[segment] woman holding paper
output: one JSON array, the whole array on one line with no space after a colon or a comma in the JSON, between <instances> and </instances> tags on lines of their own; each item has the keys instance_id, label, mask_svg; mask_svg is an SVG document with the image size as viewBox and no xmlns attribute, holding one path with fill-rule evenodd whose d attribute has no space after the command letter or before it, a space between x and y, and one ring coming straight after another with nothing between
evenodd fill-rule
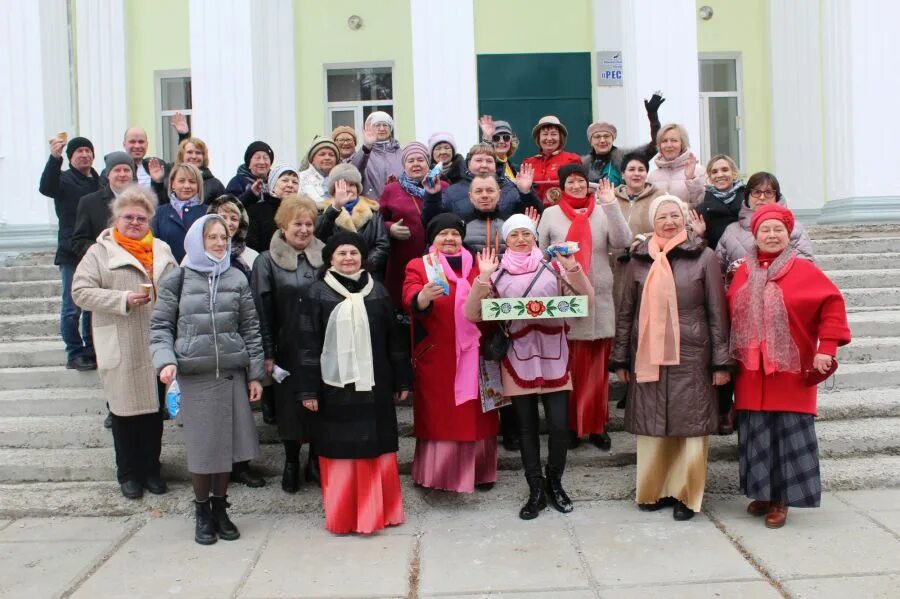
<instances>
[{"instance_id":1,"label":"woman holding paper","mask_svg":"<svg viewBox=\"0 0 900 599\"><path fill-rule=\"evenodd\" d=\"M407 266L403 292L404 304L413 318L414 344L412 352L416 392L413 397L416 447L412 471L413 481L423 487L470 493L476 488L488 491L497 479L497 413L492 410L484 413L479 396L479 328L464 316L463 306L477 272L472 255L462 245L465 234L465 224L457 215L445 213L432 218L426 230L429 252L423 258L411 260ZM425 262L430 260L437 261L444 275L444 288L429 275Z\"/></svg>"},{"instance_id":2,"label":"woman holding paper","mask_svg":"<svg viewBox=\"0 0 900 599\"><path fill-rule=\"evenodd\" d=\"M525 520L535 519L546 506L548 497L554 508L563 513L572 512L573 506L561 483L568 447L568 397L573 385L570 378L565 318L544 318L532 320L513 319L509 326L509 348L501 363L501 374L503 394L512 398L520 421L521 453L530 496L518 515ZM534 221L520 213L506 220L501 231L508 249L500 260L490 246L478 254L479 275L475 279L464 308L466 317L474 323L482 320L482 301L493 294L501 298L538 298L572 293L587 296L589 315L594 294L589 280L575 257L558 254L553 263L543 262L543 253L537 246L537 233ZM538 401L542 401L549 430L549 453L545 480L541 470L538 428ZM527 302L529 315L537 317L545 313L549 303Z\"/></svg>"}]
</instances>

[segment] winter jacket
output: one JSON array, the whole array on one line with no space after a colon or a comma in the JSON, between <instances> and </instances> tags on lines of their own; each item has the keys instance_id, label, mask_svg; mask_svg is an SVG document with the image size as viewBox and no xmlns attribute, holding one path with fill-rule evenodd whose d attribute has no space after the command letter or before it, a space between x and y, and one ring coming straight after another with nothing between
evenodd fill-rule
<instances>
[{"instance_id":1,"label":"winter jacket","mask_svg":"<svg viewBox=\"0 0 900 599\"><path fill-rule=\"evenodd\" d=\"M84 256L88 249L97 239L101 232L110 227L111 214L111 204L115 198L114 192L108 187L104 187L83 197L78 203L75 226L71 243L72 250L79 260Z\"/></svg>"},{"instance_id":2,"label":"winter jacket","mask_svg":"<svg viewBox=\"0 0 900 599\"><path fill-rule=\"evenodd\" d=\"M251 190L253 183L260 178L252 174L246 165L242 164L238 167L236 174L229 182L225 188L225 192L237 196L246 208L260 201L260 197L254 194ZM266 177L262 178L265 188Z\"/></svg>"},{"instance_id":3,"label":"winter jacket","mask_svg":"<svg viewBox=\"0 0 900 599\"><path fill-rule=\"evenodd\" d=\"M633 153L638 154L649 162L657 152L657 148L654 140L647 144L639 147L623 149L615 146L605 155L597 155L593 149L581 157L582 166L588 171L589 181L595 183L603 179L609 180L616 186L623 184L622 172L624 168L623 160L626 155ZM651 135L655 135L651 128ZM657 130L659 124L657 120Z\"/></svg>"},{"instance_id":4,"label":"winter jacket","mask_svg":"<svg viewBox=\"0 0 900 599\"><path fill-rule=\"evenodd\" d=\"M575 153L559 150L546 157L542 152L523 161L522 165L531 164L534 169L534 182L541 182L535 185L537 194L544 206L554 205L559 197L548 197L547 192L552 189L560 189L558 169L565 164L577 164L581 162L581 157Z\"/></svg>"},{"instance_id":5,"label":"winter jacket","mask_svg":"<svg viewBox=\"0 0 900 599\"><path fill-rule=\"evenodd\" d=\"M650 236L653 232L653 225L649 216L649 208L654 199L664 193L651 184L647 183L644 189L634 200L630 200L626 185L620 185L615 191L622 213L632 233L632 243L636 240L638 235ZM610 253L613 271L614 283L613 297L617 304L620 295L629 257L629 248L624 249L614 249Z\"/></svg>"},{"instance_id":6,"label":"winter jacket","mask_svg":"<svg viewBox=\"0 0 900 599\"><path fill-rule=\"evenodd\" d=\"M669 252L668 257L675 279L680 332L680 365L660 366L658 382L635 383L634 377L642 293L652 262L648 252L648 241L641 242L631 254L617 316L616 332L609 367L611 371L622 368L629 371L632 380L628 383L625 429L633 434L658 437L690 437L710 435L718 432L718 404L716 391L712 384L712 373L717 370L726 370L734 363L729 353L729 317L722 279L714 254L701 239L691 235L687 240Z\"/></svg>"},{"instance_id":7,"label":"winter jacket","mask_svg":"<svg viewBox=\"0 0 900 599\"><path fill-rule=\"evenodd\" d=\"M95 170L91 168L90 175L86 176L74 169L62 170L63 159L51 155L48 160L42 173L39 184L39 190L42 195L53 199L58 223L57 247L53 264L76 266L81 256L73 250L72 239L76 224L78 203L81 197L96 192L99 188L99 176Z\"/></svg>"},{"instance_id":8,"label":"winter jacket","mask_svg":"<svg viewBox=\"0 0 900 599\"><path fill-rule=\"evenodd\" d=\"M745 190L742 185L736 192L731 202L727 204L718 199L711 191L707 190L703 200L697 208L699 215L703 217L706 226L705 237L708 247L715 250L721 237L726 229L730 224L738 221L740 211L745 199Z\"/></svg>"},{"instance_id":9,"label":"winter jacket","mask_svg":"<svg viewBox=\"0 0 900 599\"><path fill-rule=\"evenodd\" d=\"M243 273L232 267L219 276L214 303L212 298L213 276L184 267L184 278L181 282L181 269L174 269L160 281L157 298L152 315L150 329L150 347L153 363L159 371L166 365L175 364L180 374L215 374L234 369L246 369L248 381L261 380L264 375L264 357L258 317L249 284Z\"/></svg>"},{"instance_id":10,"label":"winter jacket","mask_svg":"<svg viewBox=\"0 0 900 599\"><path fill-rule=\"evenodd\" d=\"M506 251L505 241L502 236L502 229L505 219L501 218L499 211L488 213L475 210L466 222L465 236L463 240L465 246L473 253L481 252L489 243L497 248L500 254Z\"/></svg>"},{"instance_id":11,"label":"winter jacket","mask_svg":"<svg viewBox=\"0 0 900 599\"><path fill-rule=\"evenodd\" d=\"M454 213L466 222L474 217L475 208L468 196L473 177L472 173L467 171L458 182L443 189L441 193L435 194L425 193L425 204L422 215L423 223L427 224L434 216L443 213ZM504 220L517 213L523 213L527 207L531 206L536 208L539 212L544 209L534 190L522 194L514 183L505 177L499 179L500 187L500 198L497 206L498 216Z\"/></svg>"},{"instance_id":12,"label":"winter jacket","mask_svg":"<svg viewBox=\"0 0 900 599\"><path fill-rule=\"evenodd\" d=\"M154 236L166 242L169 246L179 265L185 256L184 243L185 235L192 224L207 213L206 205L186 206L180 218L174 207L169 203L158 208L151 224Z\"/></svg>"},{"instance_id":13,"label":"winter jacket","mask_svg":"<svg viewBox=\"0 0 900 599\"><path fill-rule=\"evenodd\" d=\"M738 221L727 226L719 241L715 251L723 274L727 273L730 266L736 261L745 257L756 247L756 241L750 229L750 224L754 212L745 201L741 205ZM802 224L797 221L790 236L790 246L797 250L800 256L814 262L815 258L812 244ZM777 203L781 205L787 205L782 197Z\"/></svg>"},{"instance_id":14,"label":"winter jacket","mask_svg":"<svg viewBox=\"0 0 900 599\"><path fill-rule=\"evenodd\" d=\"M212 200L226 193L226 189L222 182L213 175L209 169L205 167L201 167L201 172L203 181L204 203L208 203Z\"/></svg>"},{"instance_id":15,"label":"winter jacket","mask_svg":"<svg viewBox=\"0 0 900 599\"><path fill-rule=\"evenodd\" d=\"M402 310L401 294L406 265L412 258L419 258L424 254L426 242L425 230L422 220L423 200L409 194L395 181L386 186L379 200L380 211L387 232L398 220L403 219L403 224L409 227L411 235L407 240L390 239L391 248L386 270L385 285L396 308Z\"/></svg>"},{"instance_id":16,"label":"winter jacket","mask_svg":"<svg viewBox=\"0 0 900 599\"><path fill-rule=\"evenodd\" d=\"M653 184L664 193L674 195L678 197L692 208L696 207L703 199L707 182L706 172L698 162L694 167L694 176L690 179L685 178L685 166L693 154L688 150L671 161L667 160L658 154L653 160L657 168L649 173L647 182Z\"/></svg>"},{"instance_id":17,"label":"winter jacket","mask_svg":"<svg viewBox=\"0 0 900 599\"><path fill-rule=\"evenodd\" d=\"M261 253L269 248L269 244L273 235L277 229L275 222L275 215L282 200L264 191L261 201L245 205L248 214L249 224L246 242L247 246Z\"/></svg>"},{"instance_id":18,"label":"winter jacket","mask_svg":"<svg viewBox=\"0 0 900 599\"><path fill-rule=\"evenodd\" d=\"M334 233L340 230L355 232L359 234L365 242L368 254L365 269L373 275L378 281L383 281L388 259L390 252L390 239L379 209L380 204L362 195L350 213L346 209L338 210L333 208L331 199L325 200L325 211L317 218L314 236L326 243Z\"/></svg>"},{"instance_id":19,"label":"winter jacket","mask_svg":"<svg viewBox=\"0 0 900 599\"><path fill-rule=\"evenodd\" d=\"M299 194L306 196L313 200L321 212L324 208L325 199L328 195L325 185L326 177L321 174L316 168L310 165L308 168L299 172L298 176L299 180Z\"/></svg>"},{"instance_id":20,"label":"winter jacket","mask_svg":"<svg viewBox=\"0 0 900 599\"><path fill-rule=\"evenodd\" d=\"M151 304L128 308L127 297L130 292L136 292L141 284L153 283L158 290L160 279L178 266L166 243L158 239L153 239L153 275L151 279L138 260L113 239L112 229L106 229L100 234L97 242L89 248L75 271L72 289L73 299L80 308L92 312L94 341L99 375L110 409L115 415L123 417L154 413L159 410L156 372L150 354L150 321L153 308Z\"/></svg>"},{"instance_id":21,"label":"winter jacket","mask_svg":"<svg viewBox=\"0 0 900 599\"><path fill-rule=\"evenodd\" d=\"M444 165L441 174L441 179L452 185L461 180L467 171L467 167L465 159L461 154L457 153L453 157L449 163ZM432 162L431 166L434 167L436 163Z\"/></svg>"},{"instance_id":22,"label":"winter jacket","mask_svg":"<svg viewBox=\"0 0 900 599\"><path fill-rule=\"evenodd\" d=\"M401 145L394 139L384 142L377 142L370 148L363 146L353 154L350 161L363 175L363 195L372 198L380 198L390 176L399 177L403 171L401 159Z\"/></svg>"},{"instance_id":23,"label":"winter jacket","mask_svg":"<svg viewBox=\"0 0 900 599\"><path fill-rule=\"evenodd\" d=\"M592 246L591 269L587 274L593 288L594 298L593 309L587 317L570 320L567 338L571 340L593 340L613 337L615 330L615 318L613 302L613 276L609 261L609 249L627 247L631 242L631 232L620 210L618 203L607 205L596 204L590 218ZM551 245L565 242L571 222L558 205L547 208L541 218L538 228L538 244L544 250Z\"/></svg>"},{"instance_id":24,"label":"winter jacket","mask_svg":"<svg viewBox=\"0 0 900 599\"><path fill-rule=\"evenodd\" d=\"M322 381L320 357L322 353L327 325L332 312L345 298L319 279L309 287L300 305L301 316L296 338L299 348L299 362L294 366L296 374L285 380L292 385L298 400L317 399L319 404L312 438L319 456L335 459L367 459L398 451L398 432L393 393L410 388L411 378L408 350L401 332L395 324L393 307L386 289L376 281L372 290L364 299L370 334L375 384L371 391L356 391L353 383L342 388L329 385ZM358 282L335 275L351 292L357 292L370 280L365 272Z\"/></svg>"}]
</instances>

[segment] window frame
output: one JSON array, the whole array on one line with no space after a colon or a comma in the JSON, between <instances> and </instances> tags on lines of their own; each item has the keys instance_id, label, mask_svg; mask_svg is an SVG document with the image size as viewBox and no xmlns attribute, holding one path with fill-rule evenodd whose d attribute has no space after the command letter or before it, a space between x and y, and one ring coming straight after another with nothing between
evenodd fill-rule
<instances>
[{"instance_id":1,"label":"window frame","mask_svg":"<svg viewBox=\"0 0 900 599\"><path fill-rule=\"evenodd\" d=\"M363 127L363 109L367 106L391 106L394 110L396 106L396 87L392 81L395 74L395 61L362 61L360 62L332 63L324 63L322 72L324 116L324 130L329 134L335 128L332 124L332 112L354 110L354 122L359 124L360 129L355 130L359 140L363 138L362 125ZM328 96L328 71L333 70L368 69L371 68L390 68L392 79L391 100L383 100L336 101L330 102Z\"/></svg>"},{"instance_id":2,"label":"window frame","mask_svg":"<svg viewBox=\"0 0 900 599\"><path fill-rule=\"evenodd\" d=\"M698 82L699 84L701 63L706 60L733 60L735 67L736 92L699 92L699 99L701 111L700 118L700 149L701 157L704 166L712 156L710 132L710 98L735 98L737 102L737 121L736 126L738 137L737 143L740 156L736 161L739 171L743 172L747 161L744 120L745 116L743 86L743 69L742 54L738 52L700 52L698 56Z\"/></svg>"},{"instance_id":3,"label":"window frame","mask_svg":"<svg viewBox=\"0 0 900 599\"><path fill-rule=\"evenodd\" d=\"M168 162L174 162L176 156L172 156L169 160L164 154L164 149L161 144L164 137L163 133L165 128L164 118L173 116L177 112L181 112L185 117L192 116L192 109L163 110L161 93L163 80L167 79L186 78L191 79L191 69L169 69L167 70L158 70L154 71L154 85L156 132L155 140L159 140L155 152L156 156Z\"/></svg>"}]
</instances>

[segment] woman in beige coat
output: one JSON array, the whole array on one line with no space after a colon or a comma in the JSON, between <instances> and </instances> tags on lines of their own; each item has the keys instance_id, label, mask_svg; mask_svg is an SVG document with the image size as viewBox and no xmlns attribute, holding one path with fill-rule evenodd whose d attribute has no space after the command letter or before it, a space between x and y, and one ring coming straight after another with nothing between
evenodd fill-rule
<instances>
[{"instance_id":1,"label":"woman in beige coat","mask_svg":"<svg viewBox=\"0 0 900 599\"><path fill-rule=\"evenodd\" d=\"M155 288L159 280L177 264L168 245L151 234L150 223L156 208L156 198L144 188L133 184L117 196L111 205L112 219L111 227L103 231L81 261L74 275L72 295L78 306L93 313L93 329L99 374L111 412L118 481L123 495L131 499L141 498L144 488L156 495L168 490L160 475L161 438L163 429L160 399L164 390L158 386L149 350L149 327Z\"/></svg>"}]
</instances>

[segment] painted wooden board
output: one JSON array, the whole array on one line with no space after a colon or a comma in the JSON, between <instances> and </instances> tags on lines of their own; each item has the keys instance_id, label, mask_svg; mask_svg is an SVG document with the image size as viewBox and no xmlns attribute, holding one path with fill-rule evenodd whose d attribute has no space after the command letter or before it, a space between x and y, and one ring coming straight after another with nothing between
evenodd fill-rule
<instances>
[{"instance_id":1,"label":"painted wooden board","mask_svg":"<svg viewBox=\"0 0 900 599\"><path fill-rule=\"evenodd\" d=\"M588 297L583 296L564 296L517 298L490 298L482 300L482 318L487 321L502 320L518 320L556 318L571 318L584 317L588 315Z\"/></svg>"}]
</instances>

